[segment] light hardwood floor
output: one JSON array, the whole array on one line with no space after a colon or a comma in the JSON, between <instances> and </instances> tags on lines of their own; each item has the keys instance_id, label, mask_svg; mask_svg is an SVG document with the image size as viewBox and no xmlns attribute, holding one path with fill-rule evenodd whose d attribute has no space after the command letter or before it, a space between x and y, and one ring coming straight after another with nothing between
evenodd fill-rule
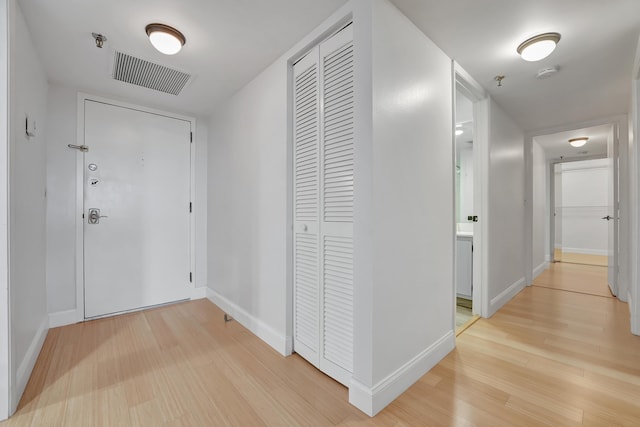
<instances>
[{"instance_id":1,"label":"light hardwood floor","mask_svg":"<svg viewBox=\"0 0 640 427\"><path fill-rule=\"evenodd\" d=\"M562 262L558 263L553 263L533 281L534 286L538 286L561 290L607 297L612 297L608 284L608 268L600 266L575 264Z\"/></svg>"},{"instance_id":2,"label":"light hardwood floor","mask_svg":"<svg viewBox=\"0 0 640 427\"><path fill-rule=\"evenodd\" d=\"M568 252L564 252L559 249L554 249L554 259L565 263L569 263L590 265L594 265L606 267L608 266L608 257L606 256L598 255L580 254Z\"/></svg>"},{"instance_id":3,"label":"light hardwood floor","mask_svg":"<svg viewBox=\"0 0 640 427\"><path fill-rule=\"evenodd\" d=\"M457 338L457 348L377 417L370 419L348 404L348 391L296 356L283 358L236 322L223 323L223 313L206 299L51 330L16 415L1 426L260 426L333 426L428 426L530 426L543 425L640 426L640 338L630 335L628 307L615 299L533 286L525 289L490 319L479 320Z\"/></svg>"}]
</instances>

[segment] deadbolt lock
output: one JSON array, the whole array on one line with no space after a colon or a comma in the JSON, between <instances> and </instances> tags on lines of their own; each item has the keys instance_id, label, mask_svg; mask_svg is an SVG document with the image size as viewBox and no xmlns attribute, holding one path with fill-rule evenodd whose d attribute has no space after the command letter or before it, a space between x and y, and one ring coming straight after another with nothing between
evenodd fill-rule
<instances>
[{"instance_id":1,"label":"deadbolt lock","mask_svg":"<svg viewBox=\"0 0 640 427\"><path fill-rule=\"evenodd\" d=\"M100 218L105 218L108 216L104 216L100 215L100 209L92 208L88 210L88 223L91 224L99 224L100 220Z\"/></svg>"}]
</instances>

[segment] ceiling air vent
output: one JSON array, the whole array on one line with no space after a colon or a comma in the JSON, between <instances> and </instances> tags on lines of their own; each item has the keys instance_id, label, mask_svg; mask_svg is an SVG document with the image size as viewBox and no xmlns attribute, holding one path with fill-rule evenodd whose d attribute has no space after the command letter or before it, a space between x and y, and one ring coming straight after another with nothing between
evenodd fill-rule
<instances>
[{"instance_id":1,"label":"ceiling air vent","mask_svg":"<svg viewBox=\"0 0 640 427\"><path fill-rule=\"evenodd\" d=\"M191 78L190 74L170 68L135 57L121 52L116 51L114 57L113 78L120 81L167 93L175 95L178 95Z\"/></svg>"}]
</instances>

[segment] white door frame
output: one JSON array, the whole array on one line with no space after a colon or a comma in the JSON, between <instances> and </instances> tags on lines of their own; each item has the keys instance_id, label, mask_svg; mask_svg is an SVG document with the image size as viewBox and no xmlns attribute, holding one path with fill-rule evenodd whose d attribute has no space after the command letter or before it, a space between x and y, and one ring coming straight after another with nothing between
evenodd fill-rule
<instances>
[{"instance_id":1,"label":"white door frame","mask_svg":"<svg viewBox=\"0 0 640 427\"><path fill-rule=\"evenodd\" d=\"M455 130L455 96L458 84L463 87L465 94L473 103L474 127L473 154L474 176L474 214L478 215L479 221L474 224L473 239L473 268L472 313L486 318L489 314L488 279L488 202L489 130L489 97L482 86L458 64L453 60L453 113L454 121L452 125ZM456 250L456 231L454 222L453 238L454 242L454 269L453 304L456 300L456 281L455 260L457 255ZM455 132L453 132L452 148L453 152L453 184L455 188ZM455 309L454 311L454 326L455 324ZM455 197L454 199L454 213L455 211Z\"/></svg>"},{"instance_id":2,"label":"white door frame","mask_svg":"<svg viewBox=\"0 0 640 427\"><path fill-rule=\"evenodd\" d=\"M110 99L85 93L78 93L77 102L77 137L76 144L80 146L84 145L84 109L85 101L89 100L148 113L174 118L190 122L192 134L190 152L190 199L192 203L196 203L195 190L195 150L192 142L196 140L196 122L195 118ZM84 212L84 154L79 150L76 156L76 290L76 320L80 322L85 320L84 291L84 220L82 216ZM194 217L195 209L192 209L190 217L190 239L189 248L190 271L195 274L195 222ZM195 292L195 276L193 275L190 285L192 296Z\"/></svg>"},{"instance_id":3,"label":"white door frame","mask_svg":"<svg viewBox=\"0 0 640 427\"><path fill-rule=\"evenodd\" d=\"M556 261L554 256L555 250L555 238L556 234L555 219L555 210L556 206L555 201L555 166L559 164L600 159L606 158L606 155L597 155L593 156L573 157L568 158L556 159L547 162L549 172L548 176L550 189L549 198L547 205L550 216L549 232L550 234L549 239L549 243L550 257L549 262L553 262Z\"/></svg>"},{"instance_id":4,"label":"white door frame","mask_svg":"<svg viewBox=\"0 0 640 427\"><path fill-rule=\"evenodd\" d=\"M542 129L527 133L525 139L525 157L527 173L525 178L526 184L525 196L527 204L525 211L525 276L527 285L531 286L533 279L533 210L531 201L533 197L532 150L533 141L535 137L584 128L606 125L612 125L617 131L614 140L614 145L620 161L617 170L619 213L618 234L618 243L614 249L616 253L613 258L617 260L617 288L618 298L625 303L628 298L630 269L628 252L630 247L630 215L628 197L629 173L628 169L624 164L628 156L629 136L625 130L629 127L627 114L590 121ZM576 160L588 160L587 156ZM547 199L547 205L552 203ZM565 157L565 161L572 160ZM552 215L549 221L553 221Z\"/></svg>"},{"instance_id":5,"label":"white door frame","mask_svg":"<svg viewBox=\"0 0 640 427\"><path fill-rule=\"evenodd\" d=\"M9 2L5 0L0 0L0 58L0 129L4 130L0 134L0 169L4 171L0 175L0 224L4 224L0 231L0 421L8 418L11 407L16 406L10 402L11 376L11 362L10 358L11 350L9 276L9 243L8 228L9 224L8 211L8 180L9 160L8 156L9 144L9 80L8 76L9 64Z\"/></svg>"}]
</instances>

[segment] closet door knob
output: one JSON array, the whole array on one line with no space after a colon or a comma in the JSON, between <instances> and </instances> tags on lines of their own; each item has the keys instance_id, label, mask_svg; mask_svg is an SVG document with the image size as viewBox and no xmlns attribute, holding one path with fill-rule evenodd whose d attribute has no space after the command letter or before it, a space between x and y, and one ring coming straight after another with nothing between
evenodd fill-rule
<instances>
[{"instance_id":1,"label":"closet door knob","mask_svg":"<svg viewBox=\"0 0 640 427\"><path fill-rule=\"evenodd\" d=\"M303 231L306 232L308 231L308 227L305 223L305 225L303 225Z\"/></svg>"}]
</instances>

